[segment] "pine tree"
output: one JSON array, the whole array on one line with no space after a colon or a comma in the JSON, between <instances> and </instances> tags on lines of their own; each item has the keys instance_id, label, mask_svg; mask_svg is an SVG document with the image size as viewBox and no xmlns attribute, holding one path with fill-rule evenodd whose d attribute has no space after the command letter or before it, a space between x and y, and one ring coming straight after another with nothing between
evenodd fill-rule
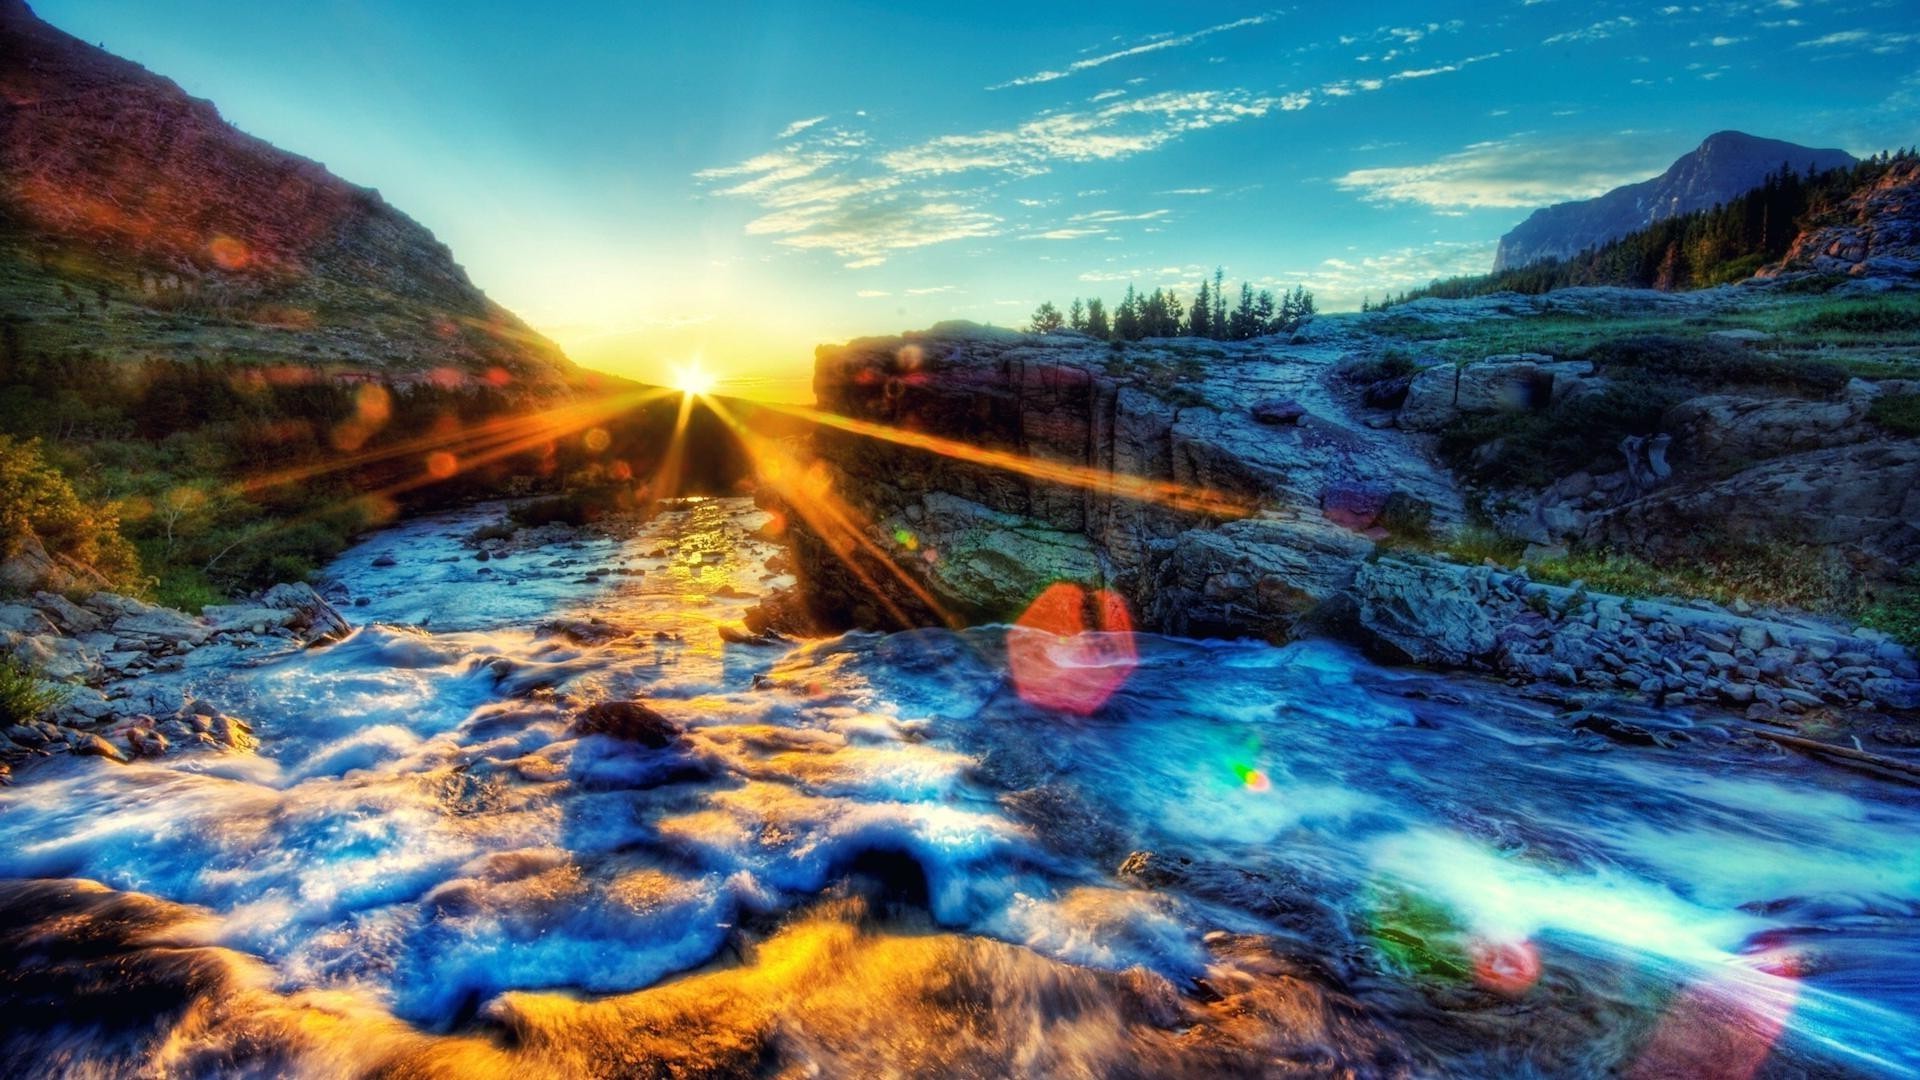
<instances>
[{"instance_id":1,"label":"pine tree","mask_svg":"<svg viewBox=\"0 0 1920 1080\"><path fill-rule=\"evenodd\" d=\"M1262 290L1255 296L1254 309L1254 322L1256 335L1278 332L1285 328L1276 322L1275 296L1268 290Z\"/></svg>"},{"instance_id":2,"label":"pine tree","mask_svg":"<svg viewBox=\"0 0 1920 1080\"><path fill-rule=\"evenodd\" d=\"M1068 314L1068 327L1074 331L1083 332L1087 330L1087 318L1086 309L1081 299L1076 296L1071 303Z\"/></svg>"},{"instance_id":3,"label":"pine tree","mask_svg":"<svg viewBox=\"0 0 1920 1080\"><path fill-rule=\"evenodd\" d=\"M1029 328L1030 332L1044 334L1060 329L1064 321L1059 311L1051 301L1045 301L1034 311Z\"/></svg>"},{"instance_id":4,"label":"pine tree","mask_svg":"<svg viewBox=\"0 0 1920 1080\"><path fill-rule=\"evenodd\" d=\"M1251 338L1256 332L1253 324L1254 310L1254 296L1250 283L1242 282L1238 302L1229 322L1230 337L1236 340L1245 340Z\"/></svg>"},{"instance_id":5,"label":"pine tree","mask_svg":"<svg viewBox=\"0 0 1920 1080\"><path fill-rule=\"evenodd\" d=\"M1208 282L1203 279L1188 318L1188 331L1192 336L1204 338L1211 337L1212 296Z\"/></svg>"},{"instance_id":6,"label":"pine tree","mask_svg":"<svg viewBox=\"0 0 1920 1080\"><path fill-rule=\"evenodd\" d=\"M1213 298L1214 306L1210 324L1213 338L1220 339L1227 337L1227 313L1224 289L1224 275L1223 268L1217 266L1213 278Z\"/></svg>"},{"instance_id":7,"label":"pine tree","mask_svg":"<svg viewBox=\"0 0 1920 1080\"><path fill-rule=\"evenodd\" d=\"M1089 300L1087 306L1086 331L1097 340L1109 340L1112 336L1112 330L1103 301L1097 297Z\"/></svg>"},{"instance_id":8,"label":"pine tree","mask_svg":"<svg viewBox=\"0 0 1920 1080\"><path fill-rule=\"evenodd\" d=\"M1139 340L1141 336L1140 317L1140 301L1133 286L1129 284L1127 291L1115 315L1114 324L1115 335L1121 340L1130 341Z\"/></svg>"}]
</instances>

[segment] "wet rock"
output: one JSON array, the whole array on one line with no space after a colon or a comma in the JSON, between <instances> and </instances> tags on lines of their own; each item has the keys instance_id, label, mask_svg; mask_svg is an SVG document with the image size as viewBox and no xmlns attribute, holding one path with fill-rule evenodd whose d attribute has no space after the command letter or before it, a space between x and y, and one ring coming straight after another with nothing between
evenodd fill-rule
<instances>
[{"instance_id":1,"label":"wet rock","mask_svg":"<svg viewBox=\"0 0 1920 1080\"><path fill-rule=\"evenodd\" d=\"M1262 424L1273 426L1297 425L1307 414L1307 409L1297 401L1287 398L1277 398L1263 401L1255 405L1251 410L1251 414L1256 421Z\"/></svg>"},{"instance_id":2,"label":"wet rock","mask_svg":"<svg viewBox=\"0 0 1920 1080\"><path fill-rule=\"evenodd\" d=\"M681 732L676 724L643 704L631 701L599 702L582 711L569 728L574 735L602 735L656 749L667 748L680 740Z\"/></svg>"},{"instance_id":3,"label":"wet rock","mask_svg":"<svg viewBox=\"0 0 1920 1080\"><path fill-rule=\"evenodd\" d=\"M1671 733L1654 731L1650 729L1596 713L1576 713L1571 725L1574 730L1592 733L1617 744L1635 746L1670 748L1673 744Z\"/></svg>"},{"instance_id":4,"label":"wet rock","mask_svg":"<svg viewBox=\"0 0 1920 1080\"><path fill-rule=\"evenodd\" d=\"M1115 871L1116 876L1148 887L1161 888L1178 884L1185 879L1193 861L1185 857L1167 858L1145 850L1135 850L1126 857Z\"/></svg>"},{"instance_id":5,"label":"wet rock","mask_svg":"<svg viewBox=\"0 0 1920 1080\"><path fill-rule=\"evenodd\" d=\"M398 561L393 555L386 553L382 553L371 560L370 565L375 568L389 568L397 565Z\"/></svg>"},{"instance_id":6,"label":"wet rock","mask_svg":"<svg viewBox=\"0 0 1920 1080\"><path fill-rule=\"evenodd\" d=\"M101 736L93 734L77 734L72 744L72 753L79 756L98 756L124 765L128 759L121 749Z\"/></svg>"}]
</instances>

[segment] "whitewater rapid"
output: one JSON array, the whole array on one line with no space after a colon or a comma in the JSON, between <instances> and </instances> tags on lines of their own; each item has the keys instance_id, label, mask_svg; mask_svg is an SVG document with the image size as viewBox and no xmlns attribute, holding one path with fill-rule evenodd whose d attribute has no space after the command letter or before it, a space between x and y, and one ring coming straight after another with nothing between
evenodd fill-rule
<instances>
[{"instance_id":1,"label":"whitewater rapid","mask_svg":"<svg viewBox=\"0 0 1920 1080\"><path fill-rule=\"evenodd\" d=\"M194 692L251 721L260 739L253 753L190 753L126 765L79 758L46 763L0 794L0 879L0 916L32 931L0 936L0 1043L15 1055L8 1074L664 1073L816 1071L824 1075L1200 1074L1920 1076L1920 800L1914 791L1783 754L1712 715L1621 706L1609 715L1671 734L1674 747L1617 745L1571 728L1555 709L1488 680L1382 668L1335 644L1207 643L1138 635L1061 639L1024 629L930 630L761 646L723 643L716 630L785 578L748 500L716 498L664 512L627 536L580 539L478 561L463 538L500 514L490 506L417 521L374 537L330 566L361 629L340 643L195 675ZM685 732L665 750L570 730L588 704L643 700ZM1035 705L1033 664L1099 696L1078 710Z\"/></svg>"}]
</instances>

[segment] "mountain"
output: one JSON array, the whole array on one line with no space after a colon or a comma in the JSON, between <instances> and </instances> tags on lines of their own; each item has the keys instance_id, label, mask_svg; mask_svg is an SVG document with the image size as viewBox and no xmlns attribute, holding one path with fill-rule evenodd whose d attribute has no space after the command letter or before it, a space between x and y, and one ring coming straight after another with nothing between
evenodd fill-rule
<instances>
[{"instance_id":1,"label":"mountain","mask_svg":"<svg viewBox=\"0 0 1920 1080\"><path fill-rule=\"evenodd\" d=\"M1814 149L1779 140L1765 139L1732 130L1710 135L1697 149L1679 158L1661 176L1615 189L1593 199L1559 204L1535 211L1528 219L1500 239L1493 268L1496 272L1550 259L1564 259L1662 220L1711 207L1760 186L1767 175L1785 164L1800 172L1829 169L1853 163L1854 157L1839 149Z\"/></svg>"},{"instance_id":2,"label":"mountain","mask_svg":"<svg viewBox=\"0 0 1920 1080\"><path fill-rule=\"evenodd\" d=\"M129 359L175 358L306 365L397 379L482 380L547 393L580 377L559 349L477 290L444 244L371 190L347 183L318 164L242 133L171 81L74 38L38 19L22 0L0 0L0 309L5 309L9 347L52 352L75 350Z\"/></svg>"}]
</instances>

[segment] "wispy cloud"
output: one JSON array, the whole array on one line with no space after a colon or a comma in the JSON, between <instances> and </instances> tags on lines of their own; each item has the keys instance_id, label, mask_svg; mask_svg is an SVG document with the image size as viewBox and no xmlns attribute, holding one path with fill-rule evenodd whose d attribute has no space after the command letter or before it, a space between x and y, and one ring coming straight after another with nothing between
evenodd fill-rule
<instances>
[{"instance_id":1,"label":"wispy cloud","mask_svg":"<svg viewBox=\"0 0 1920 1080\"><path fill-rule=\"evenodd\" d=\"M1270 12L1212 26L1182 34L1153 36L1124 48L1074 61L1061 69L1041 71L987 87L991 91L1055 81L1120 60L1158 51L1186 46L1220 33L1267 23L1274 17Z\"/></svg>"},{"instance_id":2,"label":"wispy cloud","mask_svg":"<svg viewBox=\"0 0 1920 1080\"><path fill-rule=\"evenodd\" d=\"M828 119L826 115L821 115L794 121L787 125L779 134L777 138L784 140L800 133Z\"/></svg>"},{"instance_id":3,"label":"wispy cloud","mask_svg":"<svg viewBox=\"0 0 1920 1080\"><path fill-rule=\"evenodd\" d=\"M1543 44L1549 45L1585 41L1601 40L1638 26L1638 21L1630 16L1623 15L1614 18L1602 20L1584 27L1559 33L1544 39Z\"/></svg>"},{"instance_id":4,"label":"wispy cloud","mask_svg":"<svg viewBox=\"0 0 1920 1080\"><path fill-rule=\"evenodd\" d=\"M1902 51L1909 46L1920 41L1920 33L1904 32L1886 32L1874 33L1857 29L1830 33L1821 37L1796 43L1796 48L1810 48L1826 50L1845 49L1858 46L1879 54L1888 54Z\"/></svg>"},{"instance_id":5,"label":"wispy cloud","mask_svg":"<svg viewBox=\"0 0 1920 1080\"><path fill-rule=\"evenodd\" d=\"M1412 202L1439 209L1532 207L1592 196L1655 173L1665 164L1649 141L1637 136L1542 140L1526 136L1478 143L1423 164L1353 170L1338 178L1338 187L1357 192L1368 202Z\"/></svg>"}]
</instances>

